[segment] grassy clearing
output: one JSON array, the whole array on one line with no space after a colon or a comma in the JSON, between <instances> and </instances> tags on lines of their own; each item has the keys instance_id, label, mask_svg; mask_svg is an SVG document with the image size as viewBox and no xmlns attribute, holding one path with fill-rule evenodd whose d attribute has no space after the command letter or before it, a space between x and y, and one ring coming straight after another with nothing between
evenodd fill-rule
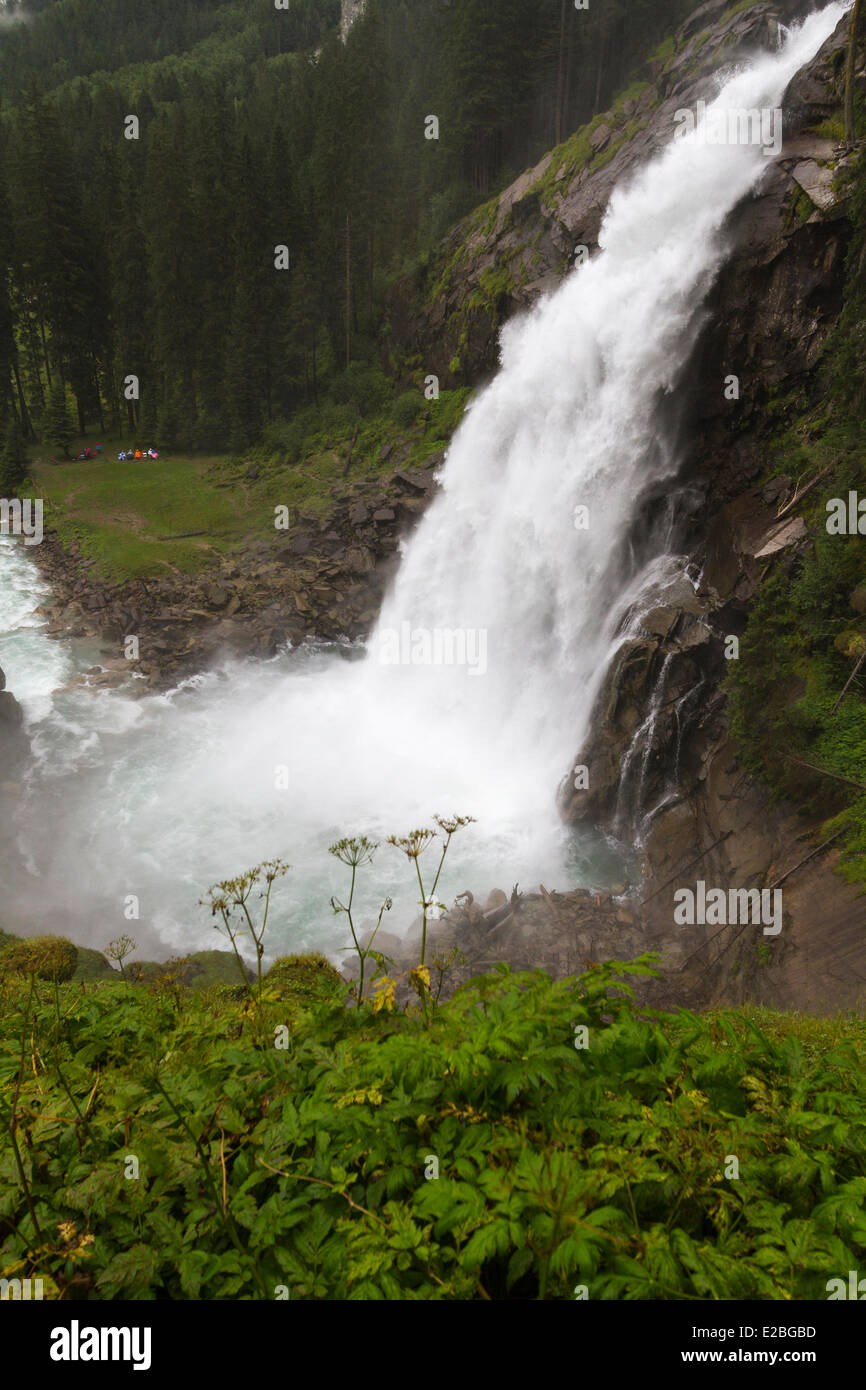
<instances>
[{"instance_id":1,"label":"grassy clearing","mask_svg":"<svg viewBox=\"0 0 866 1390\"><path fill-rule=\"evenodd\" d=\"M75 541L97 577L110 581L200 573L225 554L240 553L251 542L274 538L275 507L288 506L291 528L301 516L324 516L351 483L381 477L384 482L396 469L417 468L443 449L460 420L469 391L443 392L438 401L426 402L418 391L416 409L405 395L364 420L355 438L356 422L350 412L336 417L326 409L300 433L296 424L287 425L285 442L276 428L269 443L258 447L247 460L227 455L167 454L154 461L118 462L119 442L103 441L103 454L95 460L50 463L38 447L32 451L30 495L45 500L45 524L56 532L65 546ZM354 439L349 477L344 466ZM74 442L71 452L78 453L87 441ZM387 458L380 457L386 444L392 445Z\"/></svg>"},{"instance_id":2,"label":"grassy clearing","mask_svg":"<svg viewBox=\"0 0 866 1390\"><path fill-rule=\"evenodd\" d=\"M177 456L124 464L107 452L97 461L78 461L55 464L35 461L31 470L35 496L42 496L46 505L46 524L55 529L65 545L76 540L84 556L94 561L99 575L117 581L133 577L152 577L170 572L193 573L208 566L217 551L224 551L241 542L249 532L266 524L265 508L239 487L226 486L227 459Z\"/></svg>"}]
</instances>

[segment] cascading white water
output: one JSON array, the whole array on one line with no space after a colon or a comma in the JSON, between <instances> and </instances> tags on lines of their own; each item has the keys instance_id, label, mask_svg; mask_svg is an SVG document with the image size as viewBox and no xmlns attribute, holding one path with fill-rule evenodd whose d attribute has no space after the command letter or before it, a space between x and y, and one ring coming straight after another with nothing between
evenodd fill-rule
<instances>
[{"instance_id":1,"label":"cascading white water","mask_svg":"<svg viewBox=\"0 0 866 1390\"><path fill-rule=\"evenodd\" d=\"M768 157L754 144L701 144L672 142L628 187L615 191L600 237L601 253L502 334L502 370L475 402L451 446L438 496L412 539L363 660L328 649L301 650L264 663L235 662L157 698L71 691L47 697L62 671L46 638L31 631L26 659L20 637L0 643L0 662L27 710L38 761L20 812L20 843L28 867L7 890L6 902L98 945L132 926L122 917L125 898L137 896L142 917L133 934L185 949L218 944L195 900L210 883L271 855L283 855L296 866L278 899L272 949L337 945L327 899L345 886L326 846L343 835L404 833L439 812L472 813L479 822L456 841L445 896L460 888L571 883L601 870L558 822L556 789L585 733L595 695L615 645L618 619L648 580L622 560L641 489L674 473L675 462L657 432L658 399L674 387L695 339L703 299L724 255L722 225L733 207L757 183ZM815 54L848 7L841 2L808 19L773 56L761 55L728 79L705 117L711 124L731 108L776 107L794 73ZM463 635L472 664L387 664L385 657L435 643L444 630ZM406 878L406 863L384 847L368 877L367 907ZM31 564L6 544L0 554L6 570ZM277 768L288 769L289 790L277 789ZM587 529L574 524L579 507L586 507ZM410 889L401 904L410 912L418 893Z\"/></svg>"},{"instance_id":2,"label":"cascading white water","mask_svg":"<svg viewBox=\"0 0 866 1390\"><path fill-rule=\"evenodd\" d=\"M26 549L10 536L0 534L0 668L13 672L17 696L27 707L31 720L37 720L49 714L51 709L51 690L72 672L72 662L62 647L46 640L43 635L44 622L34 612L34 608L50 595L49 587L41 580L34 564L28 558Z\"/></svg>"}]
</instances>

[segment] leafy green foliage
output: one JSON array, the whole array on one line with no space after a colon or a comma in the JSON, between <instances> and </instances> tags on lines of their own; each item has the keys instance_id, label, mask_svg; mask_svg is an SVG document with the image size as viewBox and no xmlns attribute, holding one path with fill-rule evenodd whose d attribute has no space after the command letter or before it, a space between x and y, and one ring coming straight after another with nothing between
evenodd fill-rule
<instances>
[{"instance_id":1,"label":"leafy green foliage","mask_svg":"<svg viewBox=\"0 0 866 1390\"><path fill-rule=\"evenodd\" d=\"M652 1015L635 1006L629 981L652 972L648 957L555 983L540 971L515 976L504 966L464 987L426 1023L420 1013L359 1012L313 990L299 1011L270 996L267 977L262 1002L273 1042L264 1040L249 1003L225 987L187 997L179 1011L161 994L119 982L52 986L6 977L0 986L0 1272L41 1273L61 1297L215 1299L294 1297L309 1299L570 1299L581 1283L593 1298L824 1298L827 1279L862 1264L866 1247L866 1108L863 1021L813 1023L777 1015ZM328 972L303 958L273 968L279 975ZM579 1024L587 1029L585 1049L574 1046Z\"/></svg>"},{"instance_id":2,"label":"leafy green foliage","mask_svg":"<svg viewBox=\"0 0 866 1390\"><path fill-rule=\"evenodd\" d=\"M278 957L265 975L264 985L265 991L278 997L290 1005L294 1004L301 1008L308 1007L324 1000L342 1002L347 993L347 985L344 979L327 958L319 953L308 953Z\"/></svg>"}]
</instances>

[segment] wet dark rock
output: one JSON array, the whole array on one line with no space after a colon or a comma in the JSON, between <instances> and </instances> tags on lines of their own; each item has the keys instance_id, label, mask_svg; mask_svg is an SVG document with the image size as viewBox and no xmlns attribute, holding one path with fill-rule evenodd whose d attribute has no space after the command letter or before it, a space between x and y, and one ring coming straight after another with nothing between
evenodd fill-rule
<instances>
[{"instance_id":1,"label":"wet dark rock","mask_svg":"<svg viewBox=\"0 0 866 1390\"><path fill-rule=\"evenodd\" d=\"M23 722L23 710L11 692L4 690L0 692L0 730L18 730Z\"/></svg>"}]
</instances>

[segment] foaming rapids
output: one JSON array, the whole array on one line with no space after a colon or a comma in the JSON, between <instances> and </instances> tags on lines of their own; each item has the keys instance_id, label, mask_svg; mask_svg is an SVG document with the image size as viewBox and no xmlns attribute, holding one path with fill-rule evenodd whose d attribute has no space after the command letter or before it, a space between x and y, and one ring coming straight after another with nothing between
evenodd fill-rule
<instances>
[{"instance_id":1,"label":"foaming rapids","mask_svg":"<svg viewBox=\"0 0 866 1390\"><path fill-rule=\"evenodd\" d=\"M231 662L164 695L132 699L120 692L56 691L72 660L29 615L40 594L31 559L8 540L0 545L2 583L17 598L0 605L0 663L26 710L36 761L16 811L22 864L3 887L12 916L60 926L80 941L100 945L121 932L180 951L221 944L197 900L211 882L278 854L295 865L276 897L270 951L343 945L328 904L345 887L342 868L326 854L329 843L354 832L378 839L430 823L432 812L474 814L478 823L456 837L441 894L448 900L464 888L567 886L621 874L604 845L563 828L556 811L556 791L587 731L594 700L617 642L620 619L665 548L662 532L635 563L630 545L643 491L675 475L678 463L659 426L659 404L674 391L700 328L702 303L725 254L723 227L730 210L757 184L768 158L759 146L672 139L671 144L610 200L597 256L502 333L500 373L474 401L449 450L438 494L411 540L374 632L364 650L312 645L265 662ZM705 119L729 108L776 108L793 76L831 34L847 6L836 3L785 35L778 54L760 56L725 80ZM388 929L404 928L417 910L418 892L398 851L384 845L366 879L362 918L389 892L396 898ZM135 895L141 921L124 920L124 903Z\"/></svg>"}]
</instances>

